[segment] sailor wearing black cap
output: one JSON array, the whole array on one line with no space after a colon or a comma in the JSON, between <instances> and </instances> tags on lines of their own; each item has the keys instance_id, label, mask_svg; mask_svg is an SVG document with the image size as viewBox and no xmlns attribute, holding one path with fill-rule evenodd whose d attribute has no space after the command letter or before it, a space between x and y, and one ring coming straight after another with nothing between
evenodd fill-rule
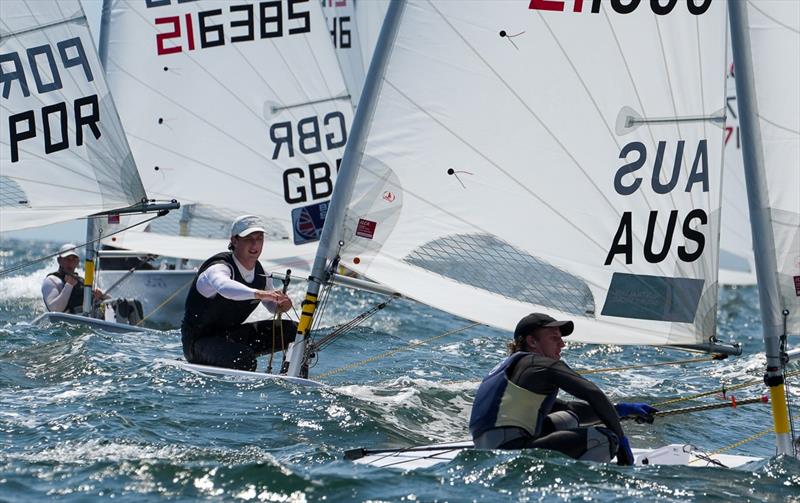
<instances>
[{"instance_id":1,"label":"sailor wearing black cap","mask_svg":"<svg viewBox=\"0 0 800 503\"><path fill-rule=\"evenodd\" d=\"M478 389L470 418L470 428L476 447L490 449L542 448L556 450L576 459L607 462L616 456L619 464L633 464L634 458L628 441L621 426L617 410L624 411L626 415L640 415L652 421L653 408L645 404L619 404L615 407L597 386L579 375L560 359L561 351L565 344L562 339L574 331L573 321L559 321L545 314L533 313L521 319L514 332L514 341L509 345L512 354L488 374ZM564 401L556 398L560 389L579 399L578 401ZM601 422L604 426L579 426Z\"/></svg>"},{"instance_id":2,"label":"sailor wearing black cap","mask_svg":"<svg viewBox=\"0 0 800 503\"><path fill-rule=\"evenodd\" d=\"M279 290L266 290L267 277L263 268L258 261L264 244L265 227L261 219L253 215L244 215L234 221L231 228L229 251L212 256L202 264L187 296L184 319L181 327L184 355L189 363L194 363L250 371L257 370L257 356L285 349L295 339L296 323L290 320L281 320L280 324L271 320L243 323L261 302L270 312L284 312L292 308L291 299Z\"/></svg>"}]
</instances>

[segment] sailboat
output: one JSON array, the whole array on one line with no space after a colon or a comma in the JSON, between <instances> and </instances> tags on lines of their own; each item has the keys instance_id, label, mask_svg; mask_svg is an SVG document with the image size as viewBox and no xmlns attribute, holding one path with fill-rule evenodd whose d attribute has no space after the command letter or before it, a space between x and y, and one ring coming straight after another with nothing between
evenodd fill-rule
<instances>
[{"instance_id":1,"label":"sailboat","mask_svg":"<svg viewBox=\"0 0 800 503\"><path fill-rule=\"evenodd\" d=\"M137 2L109 0L104 2L100 47L110 85L146 190L159 197L178 198L185 204L182 212L149 226L104 239L103 244L136 252L201 261L227 247L230 221L244 213L259 214L269 227L261 261L268 273L282 273L291 268L294 278L308 275L354 112L319 2L278 2L269 5L251 1L234 4L216 1L176 2ZM108 283L128 275L117 289L150 292L145 301L154 306L163 304L166 296L173 299L161 309L162 319L179 325L186 291L195 273L191 270L177 271L105 271ZM157 289L169 281L182 290Z\"/></svg>"},{"instance_id":2,"label":"sailboat","mask_svg":"<svg viewBox=\"0 0 800 503\"><path fill-rule=\"evenodd\" d=\"M301 375L316 306L322 301L333 266L340 263L411 298L459 316L510 331L520 317L535 310L575 321L573 340L595 344L654 345L737 355L741 348L716 339L721 166L724 140L727 7L731 10L734 50L743 138L752 139L744 117L771 117L763 110L756 116L742 75L760 74L758 85L787 85L778 91L794 100L777 106L774 132L789 156L797 156L797 82L771 78L780 72L776 57L754 58L766 65L751 72L744 58L748 33L745 9L798 9L785 2L699 2L675 3L551 1L472 3L411 0L391 4L368 74L314 264L297 337L290 350L289 376ZM792 453L782 383L787 352L779 344L782 335L799 332L798 264L789 259L798 249L797 178L797 157L769 166L770 185L757 188L748 166L748 190L762 307L769 387L780 453ZM753 33L753 50L765 56L776 41L769 37L798 35L773 20L799 17L780 15L760 19L772 29ZM681 446L667 446L670 455L657 462L687 464L703 458ZM437 457L424 447L396 467L422 467L426 456ZM739 466L754 459L743 455L725 460L727 466ZM638 462L654 461L660 452L638 453ZM748 150L761 151L761 141L745 148L745 165L750 164ZM374 456L360 461L380 464Z\"/></svg>"},{"instance_id":3,"label":"sailboat","mask_svg":"<svg viewBox=\"0 0 800 503\"><path fill-rule=\"evenodd\" d=\"M7 126L3 128L0 181L1 197L0 226L3 231L27 228L79 218L87 218L87 244L92 242L95 221L106 219L108 215L165 211L179 207L178 203L157 204L148 199L135 165L106 82L80 3L76 1L4 1L0 35L3 104L0 119ZM70 321L124 331L135 329L128 324L91 319L94 260L91 244L86 251L83 316L64 313L46 313L34 321Z\"/></svg>"}]
</instances>

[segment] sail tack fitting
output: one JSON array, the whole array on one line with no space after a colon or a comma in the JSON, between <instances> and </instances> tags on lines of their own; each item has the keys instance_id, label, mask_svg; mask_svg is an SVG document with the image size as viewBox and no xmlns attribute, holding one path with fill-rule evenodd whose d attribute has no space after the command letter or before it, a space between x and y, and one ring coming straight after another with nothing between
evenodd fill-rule
<instances>
[{"instance_id":1,"label":"sail tack fitting","mask_svg":"<svg viewBox=\"0 0 800 503\"><path fill-rule=\"evenodd\" d=\"M725 125L726 117L724 108L710 115L697 115L677 116L655 117L645 117L631 107L623 106L618 115L616 121L615 130L618 136L624 136L634 131L643 125L670 125L683 123L706 122L716 125L721 128Z\"/></svg>"}]
</instances>

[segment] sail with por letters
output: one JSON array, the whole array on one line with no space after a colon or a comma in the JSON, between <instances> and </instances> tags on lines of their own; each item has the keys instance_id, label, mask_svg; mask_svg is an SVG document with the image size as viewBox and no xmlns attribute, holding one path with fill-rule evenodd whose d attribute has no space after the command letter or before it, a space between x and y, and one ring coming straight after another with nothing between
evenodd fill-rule
<instances>
[{"instance_id":1,"label":"sail with por letters","mask_svg":"<svg viewBox=\"0 0 800 503\"><path fill-rule=\"evenodd\" d=\"M635 3L534 0L530 2L437 2L410 0L403 6L374 109L358 110L356 121L368 120L364 144L350 143L358 171L341 230L342 264L409 297L460 316L510 331L524 314L538 310L575 321L577 328L571 340L595 343L674 345L700 345L715 337L726 56L726 2Z\"/></svg>"},{"instance_id":2,"label":"sail with por letters","mask_svg":"<svg viewBox=\"0 0 800 503\"><path fill-rule=\"evenodd\" d=\"M253 1L135 2L112 0L108 22L107 73L147 192L230 215L257 214L270 221L280 246L266 245L262 259L276 258L276 265L292 266L282 258L304 255L306 264L313 255L319 237L352 118L352 108L319 3L294 0L263 2ZM121 236L115 246L121 246L122 241L163 244L158 236ZM191 256L194 244L188 240L180 257ZM180 241L170 240L172 250L180 251ZM159 252L157 245L142 251Z\"/></svg>"},{"instance_id":3,"label":"sail with por letters","mask_svg":"<svg viewBox=\"0 0 800 503\"><path fill-rule=\"evenodd\" d=\"M789 313L786 319L786 334L800 335L800 91L800 3L771 0L748 1L748 15L755 87L770 216L774 239L771 253L775 254L780 298L771 304L781 314L785 309Z\"/></svg>"},{"instance_id":4,"label":"sail with por letters","mask_svg":"<svg viewBox=\"0 0 800 503\"><path fill-rule=\"evenodd\" d=\"M7 231L51 224L136 204L146 197L107 85L80 3L76 0L54 1L43 0L33 1L4 0L0 5L0 103L0 229Z\"/></svg>"}]
</instances>

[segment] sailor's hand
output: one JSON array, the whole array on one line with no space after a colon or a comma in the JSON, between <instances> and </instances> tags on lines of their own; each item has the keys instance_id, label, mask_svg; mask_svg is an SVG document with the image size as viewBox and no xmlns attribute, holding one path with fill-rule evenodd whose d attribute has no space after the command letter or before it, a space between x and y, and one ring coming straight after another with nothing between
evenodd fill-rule
<instances>
[{"instance_id":1,"label":"sailor's hand","mask_svg":"<svg viewBox=\"0 0 800 503\"><path fill-rule=\"evenodd\" d=\"M617 464L620 465L630 466L634 464L635 458L633 454L627 437L623 436L619 438L619 444L617 454Z\"/></svg>"},{"instance_id":2,"label":"sailor's hand","mask_svg":"<svg viewBox=\"0 0 800 503\"><path fill-rule=\"evenodd\" d=\"M281 313L289 311L292 307L292 302L290 298L285 294L281 292L275 292L280 298L276 299L277 309Z\"/></svg>"},{"instance_id":3,"label":"sailor's hand","mask_svg":"<svg viewBox=\"0 0 800 503\"><path fill-rule=\"evenodd\" d=\"M74 287L77 283L77 276L76 276L72 274L65 274L64 279L65 284L67 284Z\"/></svg>"},{"instance_id":4,"label":"sailor's hand","mask_svg":"<svg viewBox=\"0 0 800 503\"><path fill-rule=\"evenodd\" d=\"M110 298L110 296L106 296L102 291L98 289L94 289L93 291L93 295L95 300L104 300Z\"/></svg>"},{"instance_id":5,"label":"sailor's hand","mask_svg":"<svg viewBox=\"0 0 800 503\"><path fill-rule=\"evenodd\" d=\"M638 422L642 422L653 423L654 418L653 414L659 410L645 403L626 403L622 402L615 405L616 412L620 418L627 417L635 417Z\"/></svg>"}]
</instances>

